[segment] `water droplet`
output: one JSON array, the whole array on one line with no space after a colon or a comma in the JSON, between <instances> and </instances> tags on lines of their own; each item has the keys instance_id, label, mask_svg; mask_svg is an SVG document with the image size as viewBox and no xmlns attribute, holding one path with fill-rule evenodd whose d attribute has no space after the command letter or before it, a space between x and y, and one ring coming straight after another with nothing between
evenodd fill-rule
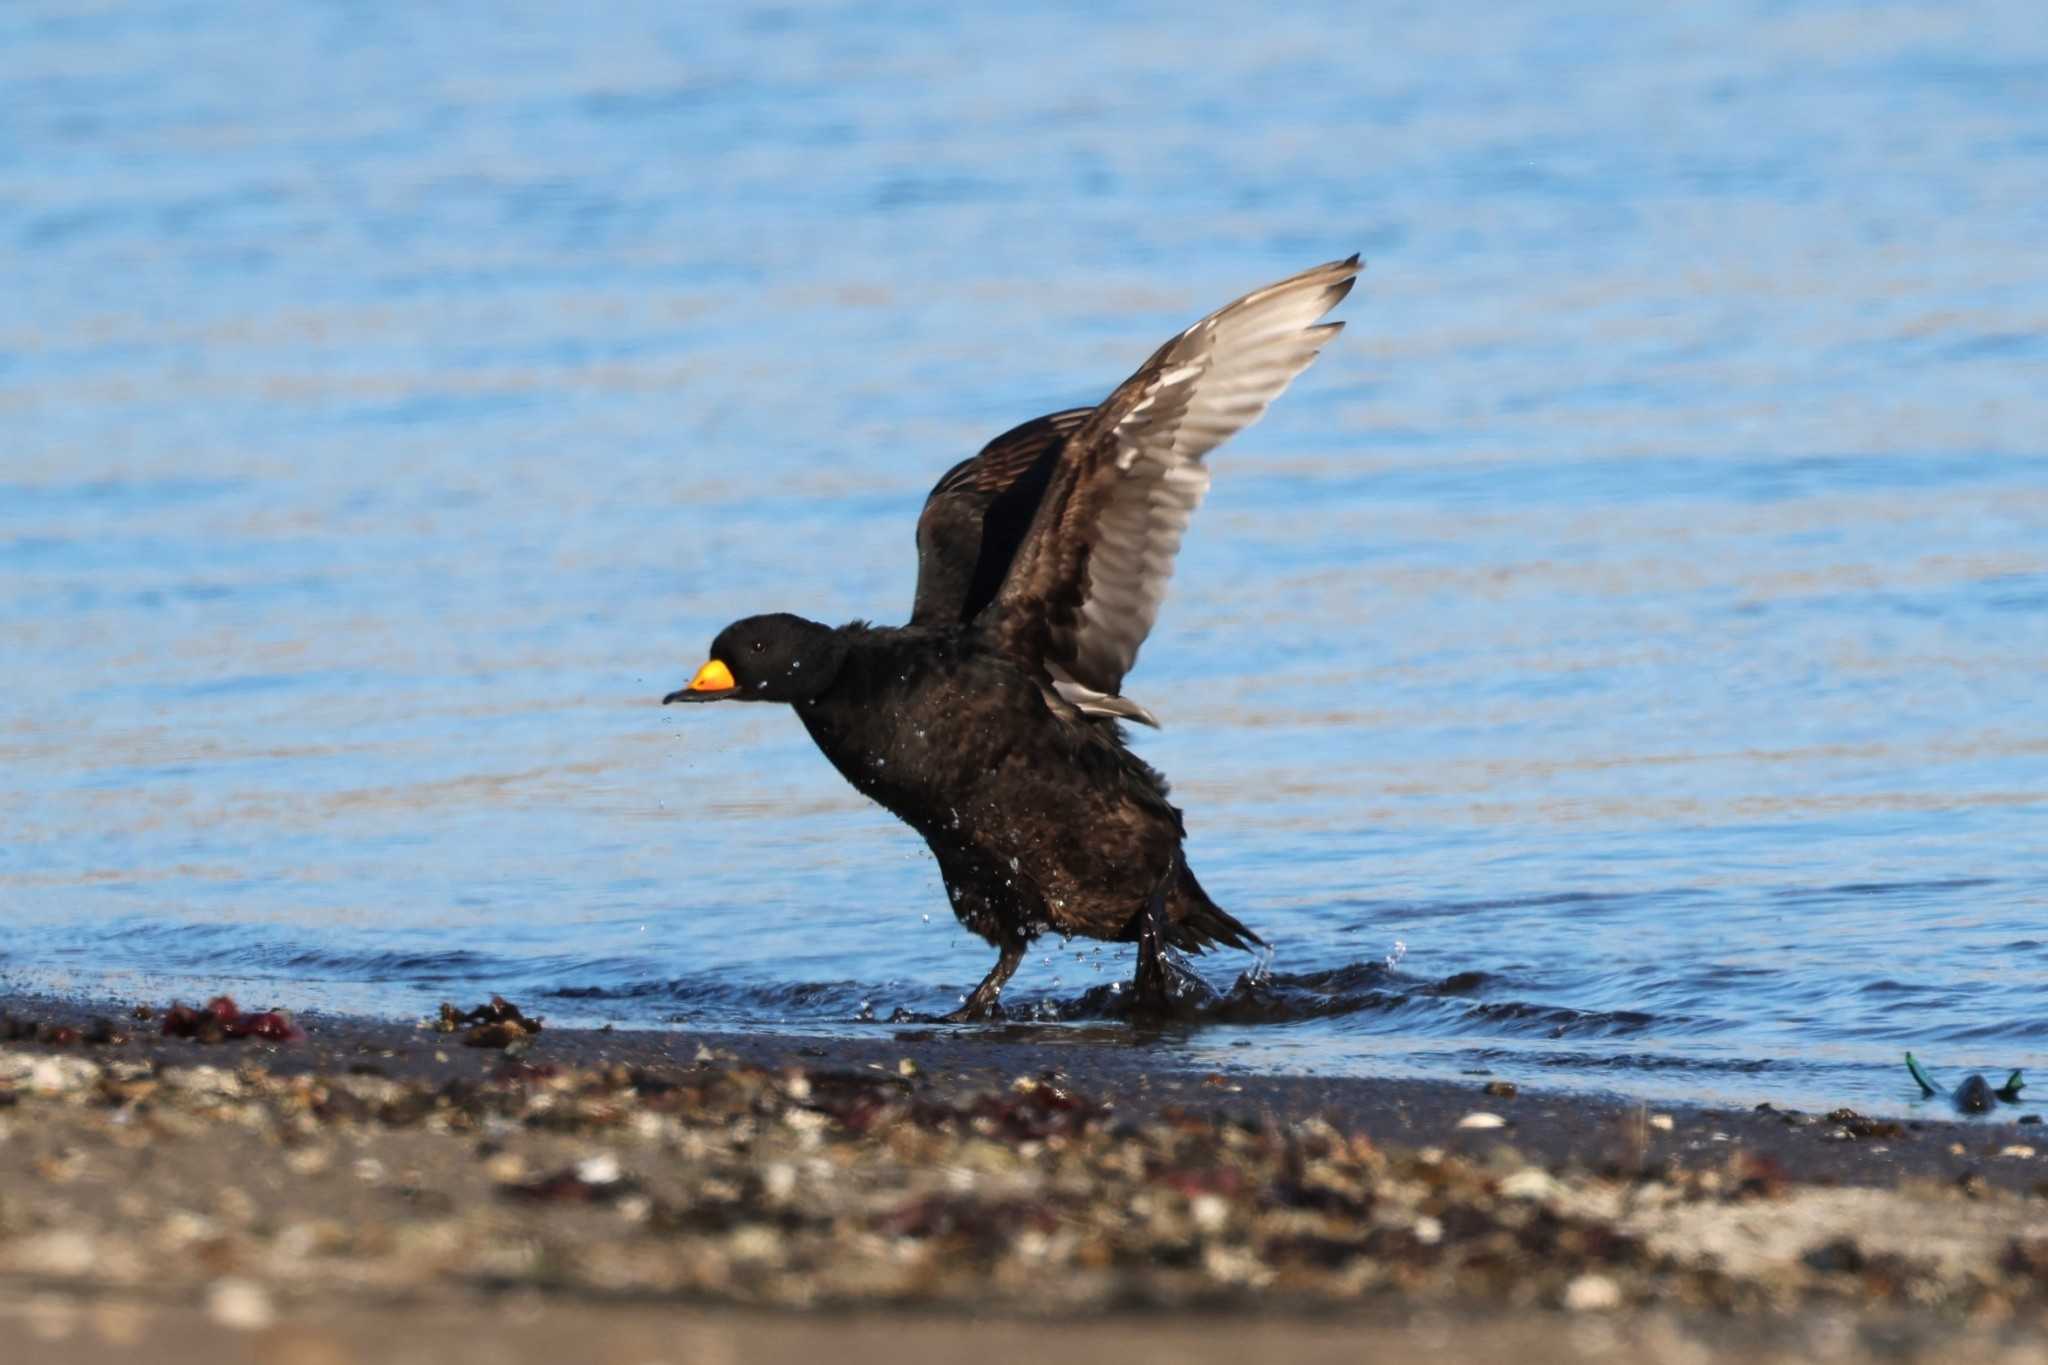
<instances>
[{"instance_id":1,"label":"water droplet","mask_svg":"<svg viewBox=\"0 0 2048 1365\"><path fill-rule=\"evenodd\" d=\"M1010 868L1014 871L1020 870L1020 861L1018 857L1012 856L1009 861Z\"/></svg>"},{"instance_id":2,"label":"water droplet","mask_svg":"<svg viewBox=\"0 0 2048 1365\"><path fill-rule=\"evenodd\" d=\"M922 913L921 918L922 922L929 924L931 919L930 913Z\"/></svg>"}]
</instances>

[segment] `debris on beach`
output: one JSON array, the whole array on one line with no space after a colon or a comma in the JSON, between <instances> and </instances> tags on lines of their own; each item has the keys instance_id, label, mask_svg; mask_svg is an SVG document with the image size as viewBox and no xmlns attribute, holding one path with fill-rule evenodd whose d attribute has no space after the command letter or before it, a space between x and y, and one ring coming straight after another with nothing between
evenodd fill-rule
<instances>
[{"instance_id":1,"label":"debris on beach","mask_svg":"<svg viewBox=\"0 0 2048 1365\"><path fill-rule=\"evenodd\" d=\"M504 1181L499 1186L500 1192L510 1198L549 1202L584 1203L609 1203L634 1194L639 1188L639 1182L624 1175L616 1158L605 1153L583 1159L545 1175Z\"/></svg>"},{"instance_id":2,"label":"debris on beach","mask_svg":"<svg viewBox=\"0 0 2048 1365\"><path fill-rule=\"evenodd\" d=\"M436 1031L446 1033L467 1031L462 1039L463 1046L505 1049L524 1043L543 1031L544 1018L526 1016L519 1007L498 995L493 995L489 1003L459 1012L452 1003L443 1002L434 1025Z\"/></svg>"},{"instance_id":3,"label":"debris on beach","mask_svg":"<svg viewBox=\"0 0 2048 1365\"><path fill-rule=\"evenodd\" d=\"M1957 1111L1966 1114L1982 1114L1994 1111L2000 1103L2019 1104L2025 1087L2022 1070L2016 1069L2010 1072L2004 1085L1995 1090L1981 1074L1971 1074L1950 1094L1950 1102ZM1909 1073L1921 1091L1922 1098L1932 1098L1940 1092L1929 1075L1911 1052L1906 1052L1905 1059Z\"/></svg>"},{"instance_id":4,"label":"debris on beach","mask_svg":"<svg viewBox=\"0 0 2048 1365\"><path fill-rule=\"evenodd\" d=\"M97 1017L83 1027L21 1018L11 1014L0 1014L0 1042L35 1042L53 1046L67 1047L77 1045L116 1046L127 1043L129 1037L108 1020Z\"/></svg>"},{"instance_id":5,"label":"debris on beach","mask_svg":"<svg viewBox=\"0 0 2048 1365\"><path fill-rule=\"evenodd\" d=\"M1836 1125L1824 1135L1834 1139L1888 1139L1903 1136L1904 1128L1895 1121L1871 1119L1850 1108L1844 1107L1830 1112L1825 1116L1827 1123Z\"/></svg>"},{"instance_id":6,"label":"debris on beach","mask_svg":"<svg viewBox=\"0 0 2048 1365\"><path fill-rule=\"evenodd\" d=\"M163 1036L192 1039L202 1043L215 1043L253 1039L277 1043L289 1043L303 1040L306 1035L285 1011L272 1009L251 1013L243 1013L232 998L224 994L215 997L202 1007L190 1007L175 1001L163 1012L160 1031Z\"/></svg>"}]
</instances>

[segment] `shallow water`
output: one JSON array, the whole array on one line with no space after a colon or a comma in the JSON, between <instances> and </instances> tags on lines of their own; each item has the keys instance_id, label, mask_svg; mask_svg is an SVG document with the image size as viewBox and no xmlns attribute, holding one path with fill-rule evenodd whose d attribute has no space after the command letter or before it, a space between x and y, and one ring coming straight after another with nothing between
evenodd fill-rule
<instances>
[{"instance_id":1,"label":"shallow water","mask_svg":"<svg viewBox=\"0 0 2048 1365\"><path fill-rule=\"evenodd\" d=\"M954 926L922 845L843 785L779 708L657 709L725 620L760 609L899 620L909 607L914 512L937 473L1015 420L1098 397L1169 333L1242 289L1357 248L1371 259L1342 339L1253 432L1227 448L1131 691L1168 722L1138 741L1189 809L1190 858L1215 896L1279 945L1273 980L1144 1045L1192 1062L1354 1073L1488 1074L1669 1097L1908 1106L1905 1048L1943 1074L2048 1066L2048 194L2048 33L2033 5L1530 6L1475 25L1440 7L1301 6L1246 30L1234 11L1110 5L1028 17L885 9L371 7L231 1L0 10L0 658L0 988L200 995L403 1014L498 989L561 1021L881 1032L891 1011L946 1008L987 968L990 950ZM1037 1017L1091 1017L1130 951L1051 942L1018 977L1011 1004ZM1228 990L1246 958L1202 964Z\"/></svg>"}]
</instances>

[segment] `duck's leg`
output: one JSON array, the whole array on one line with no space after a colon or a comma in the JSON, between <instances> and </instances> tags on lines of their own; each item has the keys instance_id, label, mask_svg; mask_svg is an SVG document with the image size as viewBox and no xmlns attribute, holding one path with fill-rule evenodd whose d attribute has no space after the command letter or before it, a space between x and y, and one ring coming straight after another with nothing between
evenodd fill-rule
<instances>
[{"instance_id":1,"label":"duck's leg","mask_svg":"<svg viewBox=\"0 0 2048 1365\"><path fill-rule=\"evenodd\" d=\"M1177 860L1156 885L1139 917L1138 960L1132 995L1132 1009L1158 1013L1170 1012L1173 1003L1172 969L1165 955L1165 936L1168 926L1166 907L1167 890L1178 867Z\"/></svg>"},{"instance_id":2,"label":"duck's leg","mask_svg":"<svg viewBox=\"0 0 2048 1365\"><path fill-rule=\"evenodd\" d=\"M996 964L958 1010L943 1016L943 1022L969 1022L995 1017L1000 1011L999 1000L1004 986L1021 964L1025 955L1027 942L1022 936L1005 939Z\"/></svg>"}]
</instances>

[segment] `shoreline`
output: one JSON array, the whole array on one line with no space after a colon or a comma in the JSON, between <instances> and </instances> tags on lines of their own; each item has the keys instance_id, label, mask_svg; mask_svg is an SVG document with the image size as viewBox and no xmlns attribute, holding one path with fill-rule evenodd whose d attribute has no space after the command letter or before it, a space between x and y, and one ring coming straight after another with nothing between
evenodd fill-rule
<instances>
[{"instance_id":1,"label":"shoreline","mask_svg":"<svg viewBox=\"0 0 2048 1365\"><path fill-rule=\"evenodd\" d=\"M713 1336L766 1311L792 1357L834 1342L829 1321L923 1322L955 1355L994 1321L1065 1326L1083 1360L1160 1312L1216 1314L1216 1341L1273 1337L1309 1353L1334 1318L1390 1348L1449 1336L1471 1352L1515 1349L1533 1359L1593 1357L1589 1323L1641 1359L1811 1357L1812 1332L1882 1333L1908 1359L2048 1346L2048 1133L2025 1104L1990 1119L1892 1121L1838 1113L1667 1106L1460 1082L1202 1073L1161 1065L1137 1046L1087 1047L906 1026L884 1040L476 1025L497 1048L406 1022L306 1017L304 1041L177 1039L112 1003L1 997L0 1168L0 1316L55 1344L140 1315L154 1325L139 1337L183 1360L309 1331L355 1359L366 1334L469 1314L502 1344L519 1339L490 1307L514 1299L563 1331L622 1342L690 1322ZM842 1343L855 1359L886 1358L879 1346Z\"/></svg>"},{"instance_id":2,"label":"shoreline","mask_svg":"<svg viewBox=\"0 0 2048 1365\"><path fill-rule=\"evenodd\" d=\"M1461 1140L1457 1122L1473 1112L1497 1112L1518 1147L1549 1162L1597 1163L1641 1145L1651 1163L1701 1153L1704 1143L1769 1155L1791 1179L1876 1186L1908 1179L1957 1180L1969 1175L2003 1188L2027 1189L2048 1177L2048 1090L1985 1114L1935 1118L1858 1113L1822 1094L1805 1110L1764 1103L1748 1107L1677 1101L1645 1101L1607 1093L1508 1085L1506 1096L1487 1093L1504 1083L1484 1075L1450 1078L1318 1076L1237 1067L1221 1072L1151 1055L1125 1038L1100 1045L1040 1026L957 1029L941 1024L902 1024L877 1037L750 1031L544 1026L520 1056L572 1067L691 1065L704 1049L752 1066L837 1070L894 1067L909 1058L925 1083L956 1093L1007 1088L1018 1076L1058 1076L1062 1082L1111 1093L1117 1117L1149 1121L1176 1107L1289 1122L1318 1117L1382 1143L1415 1146ZM393 1078L426 1082L448 1080L452 1039L410 1020L330 1014L297 1016L308 1036L291 1044L197 1042L160 1034L161 1018L135 1021L132 1002L0 993L0 1017L75 1029L111 1026L125 1036L116 1051L125 1058L231 1064L254 1055L279 1076L345 1071L371 1056ZM1998 1154L2015 1146L2033 1146L2044 1154L2039 1171ZM490 1048L456 1050L485 1059L506 1055ZM102 1047L79 1042L80 1056L97 1055ZM1647 1122L1657 1115L1673 1120L1669 1128Z\"/></svg>"}]
</instances>

